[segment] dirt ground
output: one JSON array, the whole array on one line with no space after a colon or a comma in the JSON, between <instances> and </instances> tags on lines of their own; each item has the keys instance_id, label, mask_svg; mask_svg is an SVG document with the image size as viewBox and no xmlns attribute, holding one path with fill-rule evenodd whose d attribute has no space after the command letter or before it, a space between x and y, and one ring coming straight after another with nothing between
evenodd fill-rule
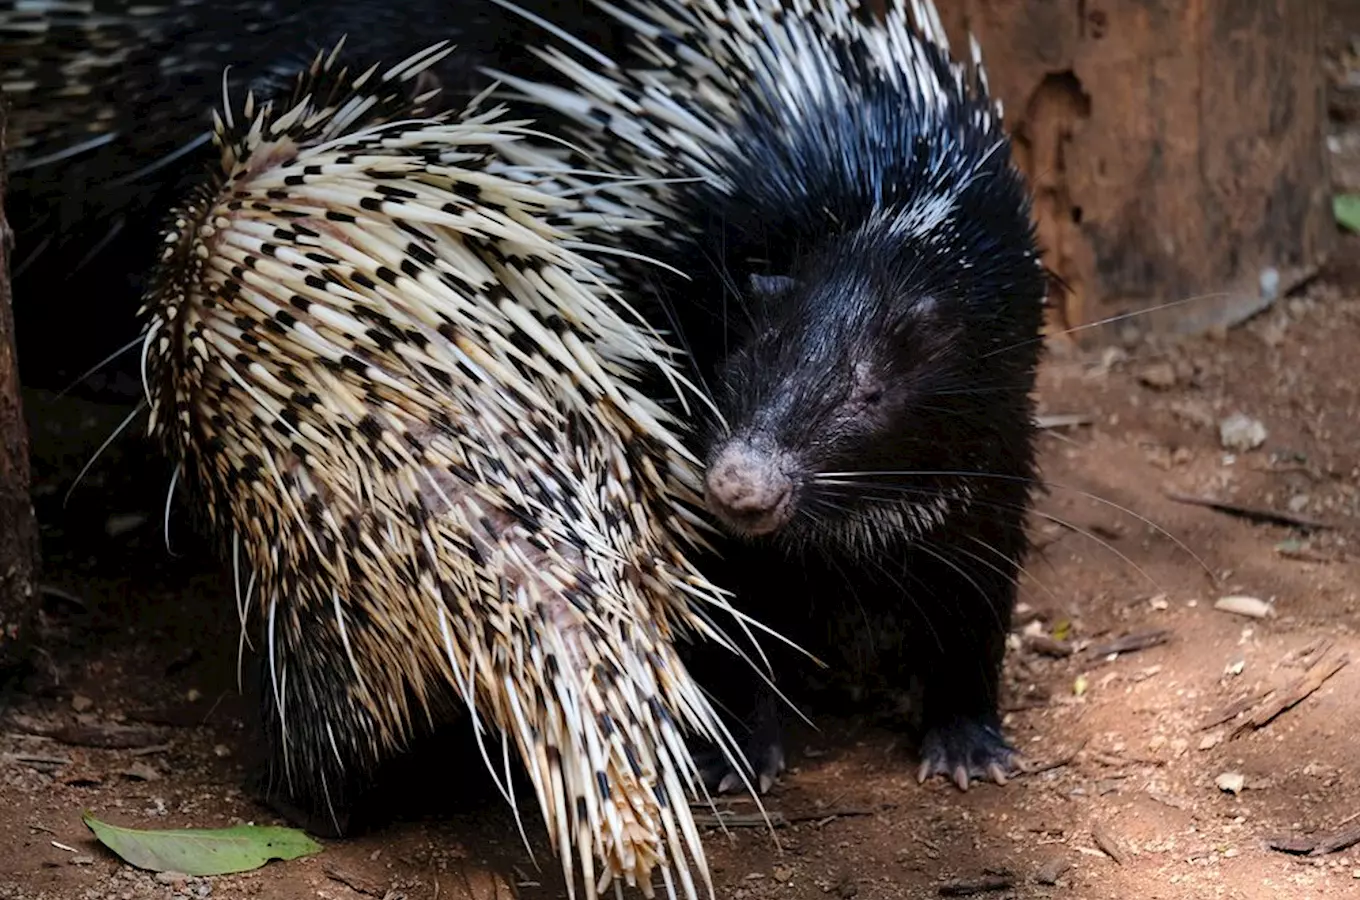
<instances>
[{"instance_id":1,"label":"dirt ground","mask_svg":"<svg viewBox=\"0 0 1360 900\"><path fill-rule=\"evenodd\" d=\"M1360 336L1360 238L1348 238L1336 259L1351 259L1241 328L1168 347L1144 343L1052 355L1042 377L1043 413L1081 419L1048 429L1043 439L1044 474L1053 486L1033 520L1039 548L1029 563L1007 671L1006 729L1036 771L1002 786L916 785L911 751L892 733L856 719L825 719L793 736L791 770L766 801L783 826L706 832L719 899L957 897L1169 900L1360 897L1360 521L1360 381L1353 376ZM8 700L0 739L0 899L299 898L421 900L564 897L565 892L533 811L526 819L539 869L521 846L511 817L476 766L446 767L414 789L426 802L371 835L327 843L322 854L237 876L191 879L138 872L100 848L80 820L83 810L121 826L163 828L278 821L244 794L251 718L236 689L236 634L230 583L171 513L169 555L161 529L168 469L131 436L118 440L66 502L73 476L125 411L30 394L37 504L43 524L47 590L36 671ZM1219 423L1239 413L1263 427L1249 448L1225 449ZM1274 511L1296 523L1255 520L1175 499L1173 493ZM1264 601L1269 614L1258 619L1214 607L1230 595ZM1325 851L1312 856L1270 848L1280 838ZM1109 642L1132 636L1152 645L1110 655Z\"/></svg>"},{"instance_id":2,"label":"dirt ground","mask_svg":"<svg viewBox=\"0 0 1360 900\"><path fill-rule=\"evenodd\" d=\"M1162 349L1147 345L1054 355L1043 376L1044 414L1085 416L1090 424L1052 428L1043 437L1045 475L1054 484L1034 520L1040 550L1030 562L1009 670L1006 729L1041 772L963 793L942 783L917 786L909 751L893 734L856 720L824 720L792 741L792 770L767 801L788 823L775 834L754 827L707 835L719 898L918 897L992 881L996 898L1334 898L1360 896L1360 846L1308 858L1266 848L1271 837L1318 841L1360 825L1359 664L1344 666L1302 701L1259 729L1224 714L1289 694L1295 680L1360 652L1360 495L1360 383L1349 376L1360 341L1360 266L1334 273L1240 329ZM528 860L506 808L493 795L436 802L365 837L328 844L323 854L244 875L187 881L134 871L97 846L81 822L81 811L130 827L207 827L274 819L243 795L248 716L235 687L235 639L229 583L171 519L172 557L162 540L164 467L130 439L119 441L62 508L72 475L123 412L31 396L39 503L49 557L40 667L13 702L0 737L0 898L319 897L490 898L499 877L527 899L565 896L553 861L529 818L541 872ZM1327 529L1261 523L1171 499L1168 491L1207 497L1335 525ZM1239 453L1222 448L1218 422L1238 412L1264 425L1264 443ZM1097 647L1148 630L1167 631L1165 643L1109 658ZM1264 600L1272 613L1261 620L1216 609L1215 600L1233 594ZM1076 652L1054 659L1029 632L1063 635ZM442 774L449 792L485 778L474 765ZM1219 784L1240 775L1237 793ZM1346 247L1360 261L1360 239Z\"/></svg>"}]
</instances>

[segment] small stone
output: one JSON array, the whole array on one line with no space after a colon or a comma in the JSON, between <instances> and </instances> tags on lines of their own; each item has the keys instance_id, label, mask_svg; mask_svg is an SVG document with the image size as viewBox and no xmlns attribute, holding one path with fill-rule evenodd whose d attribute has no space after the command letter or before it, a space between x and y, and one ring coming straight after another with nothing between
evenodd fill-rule
<instances>
[{"instance_id":1,"label":"small stone","mask_svg":"<svg viewBox=\"0 0 1360 900\"><path fill-rule=\"evenodd\" d=\"M1307 507L1310 501L1310 496L1307 494L1296 494L1290 498L1287 504L1289 511L1296 513L1302 513Z\"/></svg>"},{"instance_id":2,"label":"small stone","mask_svg":"<svg viewBox=\"0 0 1360 900\"><path fill-rule=\"evenodd\" d=\"M1202 401L1190 399L1186 399L1171 403L1168 408L1173 415L1194 427L1205 428L1211 428L1215 426L1216 420L1212 410L1208 404Z\"/></svg>"},{"instance_id":3,"label":"small stone","mask_svg":"<svg viewBox=\"0 0 1360 900\"><path fill-rule=\"evenodd\" d=\"M1071 868L1071 863L1065 857L1055 857L1041 866L1036 873L1035 880L1042 885L1052 886L1057 884L1060 877Z\"/></svg>"},{"instance_id":4,"label":"small stone","mask_svg":"<svg viewBox=\"0 0 1360 900\"><path fill-rule=\"evenodd\" d=\"M1138 380L1145 386L1159 390L1165 390L1174 386L1177 380L1177 376L1174 366L1169 362L1164 361L1150 364L1142 369L1138 376Z\"/></svg>"},{"instance_id":5,"label":"small stone","mask_svg":"<svg viewBox=\"0 0 1360 900\"><path fill-rule=\"evenodd\" d=\"M1215 780L1216 786L1222 791L1235 795L1239 794L1245 788L1245 776L1240 773L1226 772L1219 775Z\"/></svg>"},{"instance_id":6,"label":"small stone","mask_svg":"<svg viewBox=\"0 0 1360 900\"><path fill-rule=\"evenodd\" d=\"M1218 745L1222 740L1222 733L1215 732L1204 737L1199 743L1198 748L1201 751L1207 751Z\"/></svg>"},{"instance_id":7,"label":"small stone","mask_svg":"<svg viewBox=\"0 0 1360 900\"><path fill-rule=\"evenodd\" d=\"M792 877L792 872L790 868L783 866L774 866L771 872L772 877L777 881L783 883L788 881Z\"/></svg>"},{"instance_id":8,"label":"small stone","mask_svg":"<svg viewBox=\"0 0 1360 900\"><path fill-rule=\"evenodd\" d=\"M1247 617L1261 619L1268 617L1273 613L1272 605L1258 598L1247 596L1235 595L1223 597L1215 602L1214 607L1217 610Z\"/></svg>"},{"instance_id":9,"label":"small stone","mask_svg":"<svg viewBox=\"0 0 1360 900\"><path fill-rule=\"evenodd\" d=\"M81 713L89 711L94 705L93 700L88 697L78 694L72 697L71 701L71 705L74 711Z\"/></svg>"},{"instance_id":10,"label":"small stone","mask_svg":"<svg viewBox=\"0 0 1360 900\"><path fill-rule=\"evenodd\" d=\"M178 886L188 882L189 878L186 874L172 871L164 871L155 874L154 879L159 884Z\"/></svg>"},{"instance_id":11,"label":"small stone","mask_svg":"<svg viewBox=\"0 0 1360 900\"><path fill-rule=\"evenodd\" d=\"M1268 433L1264 425L1258 420L1249 417L1241 413L1235 413L1220 421L1219 426L1220 442L1224 449L1236 452L1244 452L1258 448L1267 440Z\"/></svg>"},{"instance_id":12,"label":"small stone","mask_svg":"<svg viewBox=\"0 0 1360 900\"><path fill-rule=\"evenodd\" d=\"M92 865L95 861L94 857L86 855L78 855L70 857L69 862L71 865L82 866Z\"/></svg>"}]
</instances>

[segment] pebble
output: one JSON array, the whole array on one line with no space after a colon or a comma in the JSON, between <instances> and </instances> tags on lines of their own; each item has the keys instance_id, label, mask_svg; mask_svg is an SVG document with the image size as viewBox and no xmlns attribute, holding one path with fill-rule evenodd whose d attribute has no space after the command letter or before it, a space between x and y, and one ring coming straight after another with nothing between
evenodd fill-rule
<instances>
[{"instance_id":1,"label":"pebble","mask_svg":"<svg viewBox=\"0 0 1360 900\"><path fill-rule=\"evenodd\" d=\"M1249 417L1241 413L1235 413L1220 421L1219 426L1220 441L1223 448L1230 451L1243 452L1255 449L1265 443L1268 433L1264 425L1258 420Z\"/></svg>"},{"instance_id":2,"label":"pebble","mask_svg":"<svg viewBox=\"0 0 1360 900\"><path fill-rule=\"evenodd\" d=\"M1258 619L1265 618L1271 615L1273 609L1271 605L1265 601L1254 597L1238 595L1223 597L1216 601L1213 607L1217 610Z\"/></svg>"},{"instance_id":3,"label":"pebble","mask_svg":"<svg viewBox=\"0 0 1360 900\"><path fill-rule=\"evenodd\" d=\"M1240 773L1226 772L1219 775L1215 780L1216 786L1222 791L1236 795L1240 793L1245 787L1245 776Z\"/></svg>"},{"instance_id":4,"label":"pebble","mask_svg":"<svg viewBox=\"0 0 1360 900\"><path fill-rule=\"evenodd\" d=\"M1160 390L1165 390L1175 386L1177 379L1177 374L1173 365L1169 362L1158 362L1150 364L1142 369L1138 376L1138 380L1143 384L1148 387Z\"/></svg>"}]
</instances>

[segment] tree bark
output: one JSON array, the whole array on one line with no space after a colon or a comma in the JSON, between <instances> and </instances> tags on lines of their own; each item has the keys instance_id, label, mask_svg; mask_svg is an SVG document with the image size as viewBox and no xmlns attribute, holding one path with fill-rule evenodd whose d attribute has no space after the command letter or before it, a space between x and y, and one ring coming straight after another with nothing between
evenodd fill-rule
<instances>
[{"instance_id":1,"label":"tree bark","mask_svg":"<svg viewBox=\"0 0 1360 900\"><path fill-rule=\"evenodd\" d=\"M9 276L9 260L13 245L13 236L4 213L5 172L3 156L0 152L0 679L7 677L26 657L30 627L36 606L39 562L38 532L30 495L30 473L28 439L21 398L15 347ZM0 96L0 148L5 147L5 125L6 105Z\"/></svg>"},{"instance_id":2,"label":"tree bark","mask_svg":"<svg viewBox=\"0 0 1360 900\"><path fill-rule=\"evenodd\" d=\"M1235 323L1257 312L1319 268L1337 237L1330 206L1325 87L1321 49L1326 4L1303 0L935 0L956 54L965 56L969 29L979 40L992 91L1003 100L1008 129L1015 138L1017 161L1031 181L1046 262L1071 289L1055 296L1055 326L1066 329L1169 303L1175 307L1133 317L1119 327L1186 333Z\"/></svg>"}]
</instances>

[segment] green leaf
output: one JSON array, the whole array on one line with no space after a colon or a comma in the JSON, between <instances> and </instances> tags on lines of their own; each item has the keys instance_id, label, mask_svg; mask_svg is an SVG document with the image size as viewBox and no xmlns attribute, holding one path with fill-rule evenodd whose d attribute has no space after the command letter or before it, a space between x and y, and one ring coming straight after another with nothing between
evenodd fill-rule
<instances>
[{"instance_id":1,"label":"green leaf","mask_svg":"<svg viewBox=\"0 0 1360 900\"><path fill-rule=\"evenodd\" d=\"M319 852L323 848L301 831L284 827L246 825L221 829L137 830L103 823L86 812L82 818L98 840L129 864L139 868L158 872L171 871L193 876L228 874L256 869L272 859L291 860Z\"/></svg>"},{"instance_id":2,"label":"green leaf","mask_svg":"<svg viewBox=\"0 0 1360 900\"><path fill-rule=\"evenodd\" d=\"M1360 194L1340 194L1333 197L1333 208L1336 221L1342 226L1354 232L1360 233Z\"/></svg>"}]
</instances>

